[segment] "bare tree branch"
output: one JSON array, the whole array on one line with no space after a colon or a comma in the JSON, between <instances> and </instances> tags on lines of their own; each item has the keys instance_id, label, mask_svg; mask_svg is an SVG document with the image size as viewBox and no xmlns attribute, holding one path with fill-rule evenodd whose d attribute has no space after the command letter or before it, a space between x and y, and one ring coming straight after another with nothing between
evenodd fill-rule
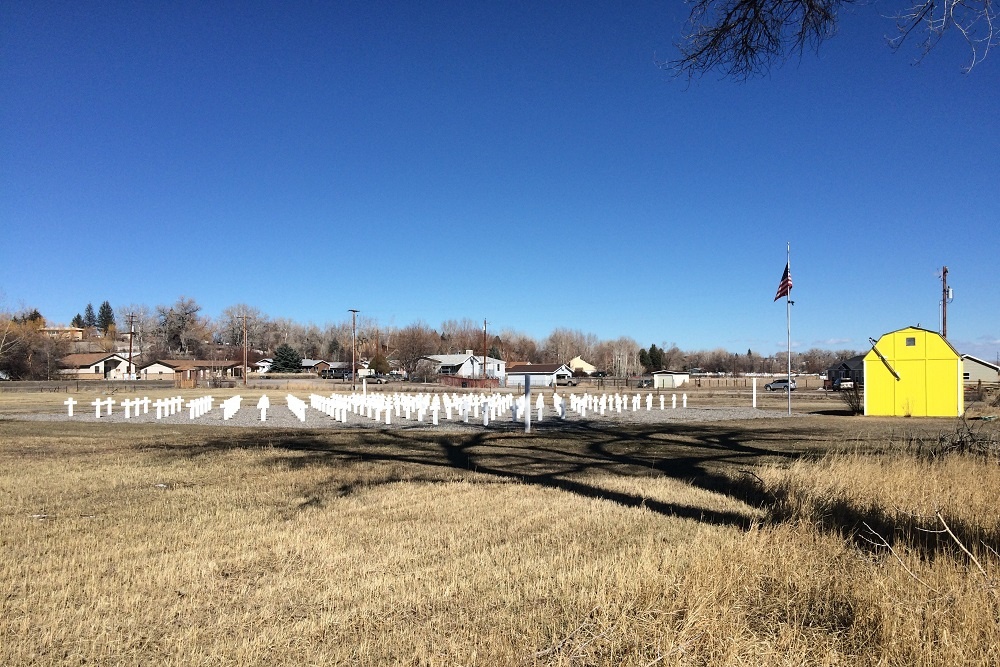
<instances>
[{"instance_id":1,"label":"bare tree branch","mask_svg":"<svg viewBox=\"0 0 1000 667\"><path fill-rule=\"evenodd\" d=\"M690 11L685 31L678 46L680 58L660 65L690 77L716 70L731 78L743 80L767 73L773 64L803 53L808 48L817 52L822 43L837 34L839 10L845 6L856 4L856 0L689 0ZM924 31L925 39L920 43L921 57L931 50L948 30L955 29L966 41L972 52L971 61L963 70L968 72L985 58L997 39L995 29L997 13L995 0L906 0L907 7L890 16L895 22L899 35L889 40L892 49L899 49L917 29Z\"/></svg>"}]
</instances>

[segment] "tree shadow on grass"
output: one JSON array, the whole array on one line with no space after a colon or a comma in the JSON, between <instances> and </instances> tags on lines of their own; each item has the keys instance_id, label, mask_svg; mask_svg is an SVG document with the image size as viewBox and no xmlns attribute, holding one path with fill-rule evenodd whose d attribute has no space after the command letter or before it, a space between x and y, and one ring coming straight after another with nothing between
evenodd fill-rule
<instances>
[{"instance_id":1,"label":"tree shadow on grass","mask_svg":"<svg viewBox=\"0 0 1000 667\"><path fill-rule=\"evenodd\" d=\"M661 514L747 529L755 519L754 509L766 503L768 496L740 477L738 470L767 462L787 461L816 450L814 446L789 443L788 429L756 426L749 432L729 423L676 423L649 425L614 425L602 422L582 421L537 423L533 433L525 436L522 426L496 422L488 430L442 431L428 429L290 430L250 431L232 438L213 439L190 445L168 446L165 450L194 456L235 449L268 448L270 464L292 468L326 466L335 469L364 462L403 465L388 481L438 481L444 478L440 471L476 473L470 479L482 480L484 476L564 491L585 497L605 499L627 507L642 507ZM669 478L749 505L746 511L733 511L667 501L600 486L600 477ZM336 496L351 493L374 482L332 482L307 494L316 504L322 494Z\"/></svg>"},{"instance_id":2,"label":"tree shadow on grass","mask_svg":"<svg viewBox=\"0 0 1000 667\"><path fill-rule=\"evenodd\" d=\"M338 430L263 430L187 445L168 446L164 450L194 456L237 449L268 449L267 463L292 469L319 466L339 470L362 463L390 464L395 467L369 479L340 480L337 475L307 492L300 509L323 504L324 499L352 494L364 488L397 482L437 482L460 478L479 483L510 480L652 511L664 515L747 530L754 522L796 521L787 488L766 486L750 469L761 464L787 464L799 458L821 456L838 435L820 426L797 423L793 429L781 419L740 422L680 422L626 425L586 420L537 424L533 433L525 436L523 426L497 422L487 430L443 431L421 428ZM904 543L928 558L955 547L950 537L927 532L917 520L901 526L898 519L877 508L855 506L844 500L827 501L817 529L849 538L860 548L873 553L884 548L875 533L892 546ZM668 478L744 504L746 512L657 499L600 485L607 478ZM999 536L973 526L951 525L956 534L996 549Z\"/></svg>"}]
</instances>

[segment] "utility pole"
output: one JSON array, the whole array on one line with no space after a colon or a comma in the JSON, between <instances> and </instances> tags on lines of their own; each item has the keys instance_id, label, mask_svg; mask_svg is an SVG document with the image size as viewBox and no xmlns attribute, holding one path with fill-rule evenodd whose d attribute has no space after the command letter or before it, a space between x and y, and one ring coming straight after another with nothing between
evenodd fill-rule
<instances>
[{"instance_id":1,"label":"utility pole","mask_svg":"<svg viewBox=\"0 0 1000 667\"><path fill-rule=\"evenodd\" d=\"M943 338L947 339L947 306L949 299L949 289L947 283L948 267L944 266L942 270L942 279L941 322L941 334Z\"/></svg>"},{"instance_id":2,"label":"utility pole","mask_svg":"<svg viewBox=\"0 0 1000 667\"><path fill-rule=\"evenodd\" d=\"M486 375L487 353L487 321L488 320L484 319L483 342L484 347L483 350L483 366L482 370L483 384L484 389L486 386Z\"/></svg>"},{"instance_id":3,"label":"utility pole","mask_svg":"<svg viewBox=\"0 0 1000 667\"><path fill-rule=\"evenodd\" d=\"M133 348L134 326L134 319L135 315L132 313L128 313L129 325L129 379L134 379L134 375Z\"/></svg>"},{"instance_id":4,"label":"utility pole","mask_svg":"<svg viewBox=\"0 0 1000 667\"><path fill-rule=\"evenodd\" d=\"M245 388L247 385L248 363L248 336L247 315L243 314L240 318L242 319L243 347L243 384Z\"/></svg>"},{"instance_id":5,"label":"utility pole","mask_svg":"<svg viewBox=\"0 0 1000 667\"><path fill-rule=\"evenodd\" d=\"M348 309L352 314L352 374L351 372L352 380L352 391L356 391L356 314L360 311L356 309Z\"/></svg>"}]
</instances>

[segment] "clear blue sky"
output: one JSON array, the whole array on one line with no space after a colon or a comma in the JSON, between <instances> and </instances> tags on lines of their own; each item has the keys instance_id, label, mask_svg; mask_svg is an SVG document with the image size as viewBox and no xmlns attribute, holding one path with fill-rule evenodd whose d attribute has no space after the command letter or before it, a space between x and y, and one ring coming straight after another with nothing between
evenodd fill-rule
<instances>
[{"instance_id":1,"label":"clear blue sky","mask_svg":"<svg viewBox=\"0 0 1000 667\"><path fill-rule=\"evenodd\" d=\"M710 74L688 85L655 67L670 57L685 16L682 2L491 2L91 3L8 0L0 5L0 288L7 307L37 307L50 321L66 323L89 302L171 304L181 295L195 298L212 317L231 304L247 303L270 315L319 324L344 320L350 307L395 326L468 317L544 338L556 326L649 343L770 353L785 348L785 307L772 301L791 242L794 347L865 348L869 337L912 324L939 328L940 268L947 264L956 296L948 311L949 337L959 350L994 360L1000 352L1000 52L964 76L967 49L954 35L914 67L915 45L893 54L881 39L893 27L868 6L844 17L839 37L761 78L741 85Z\"/></svg>"}]
</instances>

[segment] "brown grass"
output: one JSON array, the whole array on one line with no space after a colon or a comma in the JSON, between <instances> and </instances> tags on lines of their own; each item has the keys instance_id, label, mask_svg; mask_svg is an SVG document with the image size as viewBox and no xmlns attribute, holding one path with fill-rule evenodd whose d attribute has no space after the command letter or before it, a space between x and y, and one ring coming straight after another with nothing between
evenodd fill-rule
<instances>
[{"instance_id":1,"label":"brown grass","mask_svg":"<svg viewBox=\"0 0 1000 667\"><path fill-rule=\"evenodd\" d=\"M952 422L813 417L747 422L615 428L593 424L537 435L295 431L11 421L0 423L0 664L417 664L514 665L996 664L1000 657L1000 612L995 584L999 525L996 461L959 455L930 459L905 450L913 435L951 429ZM924 539L937 509L982 565L982 573L950 538ZM861 520L879 532L893 549L865 542Z\"/></svg>"}]
</instances>

